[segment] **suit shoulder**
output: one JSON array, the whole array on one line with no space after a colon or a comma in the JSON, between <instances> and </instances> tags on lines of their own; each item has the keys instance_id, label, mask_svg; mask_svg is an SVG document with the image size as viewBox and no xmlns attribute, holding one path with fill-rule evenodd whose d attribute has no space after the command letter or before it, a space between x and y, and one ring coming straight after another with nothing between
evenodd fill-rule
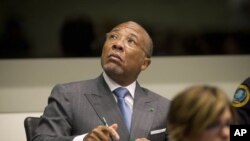
<instances>
[{"instance_id":1,"label":"suit shoulder","mask_svg":"<svg viewBox=\"0 0 250 141\"><path fill-rule=\"evenodd\" d=\"M164 97L161 95L146 88L142 87L143 90L147 95L156 100L164 101L168 103L169 102L171 101L167 98L165 97Z\"/></svg>"},{"instance_id":2,"label":"suit shoulder","mask_svg":"<svg viewBox=\"0 0 250 141\"><path fill-rule=\"evenodd\" d=\"M64 87L68 87L81 86L86 86L92 84L90 83L94 83L95 79L91 79L87 80L75 81L70 82L57 84L58 85L60 85Z\"/></svg>"},{"instance_id":3,"label":"suit shoulder","mask_svg":"<svg viewBox=\"0 0 250 141\"><path fill-rule=\"evenodd\" d=\"M63 83L57 84L53 87L53 91L56 90L60 90L58 91L62 90L67 93L70 92L70 93L74 92L78 92L83 90L88 91L91 87L92 86L94 85L95 81L95 79L88 79L90 80L74 81L66 83Z\"/></svg>"}]
</instances>

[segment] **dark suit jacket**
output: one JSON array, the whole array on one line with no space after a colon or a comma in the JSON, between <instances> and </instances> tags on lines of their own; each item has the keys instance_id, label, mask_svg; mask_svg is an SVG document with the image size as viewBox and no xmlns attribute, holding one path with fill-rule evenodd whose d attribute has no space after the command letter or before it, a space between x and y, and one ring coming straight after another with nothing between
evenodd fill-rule
<instances>
[{"instance_id":1,"label":"dark suit jacket","mask_svg":"<svg viewBox=\"0 0 250 141\"><path fill-rule=\"evenodd\" d=\"M238 115L239 120L239 124L246 124L250 125L250 113L246 111L249 111L249 109L243 108L236 108L236 111ZM248 108L250 108L249 106Z\"/></svg>"},{"instance_id":2,"label":"dark suit jacket","mask_svg":"<svg viewBox=\"0 0 250 141\"><path fill-rule=\"evenodd\" d=\"M104 117L109 125L116 123L119 125L117 131L122 141L128 141L144 137L149 139L152 141L166 141L166 136L165 132L158 133L153 130L157 131L166 127L166 118L170 103L167 99L148 90L141 87L137 82L135 93L131 129L130 134L128 131L125 124L123 123L122 116L113 95L105 81L102 75L96 79L77 82L73 82L66 84L56 85L53 89L51 94L48 100L48 104L41 118L40 124L36 131L36 135L34 136L33 141L51 140L56 141L72 141L75 136L90 132L91 130L99 125L104 125L102 118ZM152 132L155 135L151 135Z\"/></svg>"}]
</instances>

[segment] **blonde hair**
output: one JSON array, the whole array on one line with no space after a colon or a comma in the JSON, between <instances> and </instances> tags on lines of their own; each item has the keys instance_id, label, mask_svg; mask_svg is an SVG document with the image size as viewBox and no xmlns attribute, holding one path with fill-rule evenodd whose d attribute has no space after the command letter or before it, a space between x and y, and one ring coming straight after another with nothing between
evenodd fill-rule
<instances>
[{"instance_id":1,"label":"blonde hair","mask_svg":"<svg viewBox=\"0 0 250 141\"><path fill-rule=\"evenodd\" d=\"M182 141L186 138L191 141L195 141L200 134L219 117L226 108L229 108L232 115L235 119L235 113L226 94L222 90L218 88L204 85L198 85L190 87L177 95L172 101L168 115L167 122L167 130L171 141Z\"/></svg>"}]
</instances>

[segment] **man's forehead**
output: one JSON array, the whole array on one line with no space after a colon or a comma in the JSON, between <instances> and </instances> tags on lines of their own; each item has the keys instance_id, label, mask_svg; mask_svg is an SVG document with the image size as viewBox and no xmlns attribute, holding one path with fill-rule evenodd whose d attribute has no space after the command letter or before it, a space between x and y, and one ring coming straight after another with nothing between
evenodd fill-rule
<instances>
[{"instance_id":1,"label":"man's forehead","mask_svg":"<svg viewBox=\"0 0 250 141\"><path fill-rule=\"evenodd\" d=\"M136 28L140 28L142 27L138 24L134 22L130 22L132 21L128 22L122 23L116 26L117 27L124 26L125 27Z\"/></svg>"},{"instance_id":2,"label":"man's forehead","mask_svg":"<svg viewBox=\"0 0 250 141\"><path fill-rule=\"evenodd\" d=\"M139 35L137 30L133 30L135 29L121 27L121 28L118 27L111 30L113 31L110 32L117 32L124 31L130 35L138 36Z\"/></svg>"},{"instance_id":3,"label":"man's forehead","mask_svg":"<svg viewBox=\"0 0 250 141\"><path fill-rule=\"evenodd\" d=\"M110 31L113 32L118 32L122 30L124 30L131 34L138 36L142 33L143 33L143 29L141 27L134 23L123 23L115 27Z\"/></svg>"}]
</instances>

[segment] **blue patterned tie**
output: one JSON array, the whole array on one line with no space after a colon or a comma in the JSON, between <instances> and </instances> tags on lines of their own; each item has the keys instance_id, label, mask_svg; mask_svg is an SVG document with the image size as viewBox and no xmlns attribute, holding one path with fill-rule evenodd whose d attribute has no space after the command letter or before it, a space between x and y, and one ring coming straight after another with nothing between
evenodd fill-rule
<instances>
[{"instance_id":1,"label":"blue patterned tie","mask_svg":"<svg viewBox=\"0 0 250 141\"><path fill-rule=\"evenodd\" d=\"M122 114L123 114L124 121L128 129L128 131L130 131L131 121L132 112L128 105L125 101L125 99L124 99L126 95L129 95L129 91L125 88L120 87L114 90L114 94L116 95L117 99L118 105Z\"/></svg>"}]
</instances>

